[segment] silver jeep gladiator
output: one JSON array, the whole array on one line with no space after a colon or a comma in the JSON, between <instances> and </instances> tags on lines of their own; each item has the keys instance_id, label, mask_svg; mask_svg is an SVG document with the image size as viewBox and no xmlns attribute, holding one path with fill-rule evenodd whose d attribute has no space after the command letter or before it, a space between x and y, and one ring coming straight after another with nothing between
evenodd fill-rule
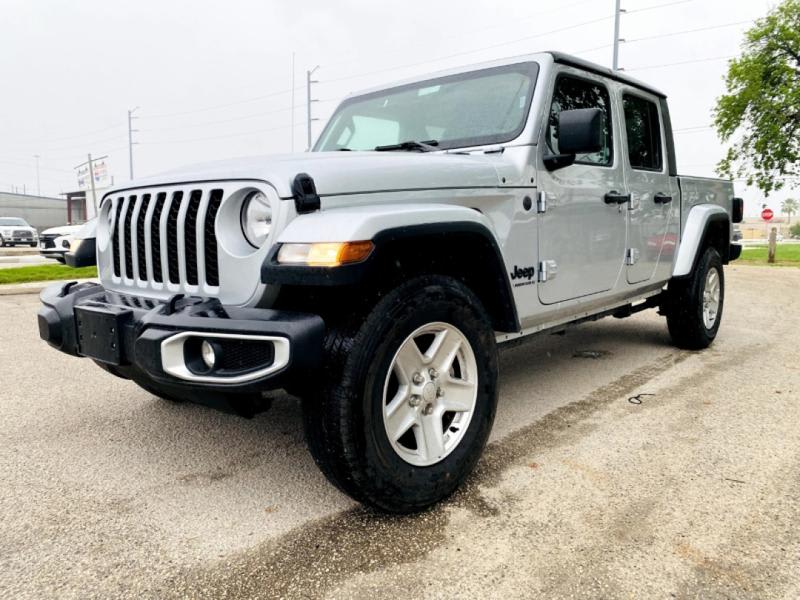
<instances>
[{"instance_id":1,"label":"silver jeep gladiator","mask_svg":"<svg viewBox=\"0 0 800 600\"><path fill-rule=\"evenodd\" d=\"M732 224L741 221L743 208L729 181L678 176L666 94L625 75L566 55L548 52L458 69L352 95L339 105L310 153L222 161L183 169L119 186L102 198L96 240L100 284L56 284L41 293L40 336L60 351L84 358L164 399L199 402L251 415L265 402L264 392L281 387L302 399L308 447L330 481L355 499L384 511L417 512L451 494L476 465L490 431L497 407L498 349L504 342L606 316L625 317L643 309L658 308L677 347L701 349L712 343L719 329L724 301L723 265L738 257L742 248L732 242Z\"/></svg>"}]
</instances>

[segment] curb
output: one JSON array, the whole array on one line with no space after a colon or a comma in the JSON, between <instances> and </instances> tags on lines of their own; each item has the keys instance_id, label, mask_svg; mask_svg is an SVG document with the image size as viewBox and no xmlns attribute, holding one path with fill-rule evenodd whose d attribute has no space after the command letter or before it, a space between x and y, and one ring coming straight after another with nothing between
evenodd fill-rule
<instances>
[{"instance_id":1,"label":"curb","mask_svg":"<svg viewBox=\"0 0 800 600\"><path fill-rule=\"evenodd\" d=\"M6 258L11 257L30 256L39 254L39 248L13 248L7 247L5 248L0 248L0 257L4 257Z\"/></svg>"},{"instance_id":2,"label":"curb","mask_svg":"<svg viewBox=\"0 0 800 600\"><path fill-rule=\"evenodd\" d=\"M55 280L39 282L30 282L19 284L6 284L0 285L0 296L25 295L38 295L44 289L50 285L60 283L64 283L68 281L77 281L78 283L91 282L97 282L97 279L82 279L72 280L69 279L65 280Z\"/></svg>"}]
</instances>

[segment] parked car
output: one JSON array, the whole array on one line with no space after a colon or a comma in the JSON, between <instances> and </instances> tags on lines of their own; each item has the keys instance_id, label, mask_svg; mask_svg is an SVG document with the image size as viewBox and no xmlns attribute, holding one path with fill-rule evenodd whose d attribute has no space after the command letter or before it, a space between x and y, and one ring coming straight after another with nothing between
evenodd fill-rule
<instances>
[{"instance_id":1,"label":"parked car","mask_svg":"<svg viewBox=\"0 0 800 600\"><path fill-rule=\"evenodd\" d=\"M107 370L165 399L194 401L251 414L266 389L283 388L302 398L307 443L319 467L334 484L360 502L391 512L416 512L451 494L475 467L491 430L498 399L498 347L507 342L607 316L626 317L645 309L659 308L675 346L698 350L710 346L719 331L725 296L723 266L740 255L741 247L732 243L732 224L742 220L743 205L730 181L678 176L666 94L624 74L560 53L544 53L450 71L352 95L336 109L310 154L219 161L125 183L103 195L96 235L100 284L56 284L43 292L38 326L42 338L64 353L90 358Z\"/></svg>"},{"instance_id":2,"label":"parked car","mask_svg":"<svg viewBox=\"0 0 800 600\"><path fill-rule=\"evenodd\" d=\"M58 262L65 263L65 256L70 248L74 234L81 228L81 225L65 225L44 230L39 237L39 243L40 255L57 260Z\"/></svg>"},{"instance_id":3,"label":"parked car","mask_svg":"<svg viewBox=\"0 0 800 600\"><path fill-rule=\"evenodd\" d=\"M22 245L26 245L34 247L38 244L38 237L37 230L29 225L24 219L16 217L0 217L0 247Z\"/></svg>"},{"instance_id":4,"label":"parked car","mask_svg":"<svg viewBox=\"0 0 800 600\"><path fill-rule=\"evenodd\" d=\"M74 234L72 243L69 252L65 255L66 264L75 268L96 265L96 231L97 219L92 219L84 224L79 231Z\"/></svg>"}]
</instances>

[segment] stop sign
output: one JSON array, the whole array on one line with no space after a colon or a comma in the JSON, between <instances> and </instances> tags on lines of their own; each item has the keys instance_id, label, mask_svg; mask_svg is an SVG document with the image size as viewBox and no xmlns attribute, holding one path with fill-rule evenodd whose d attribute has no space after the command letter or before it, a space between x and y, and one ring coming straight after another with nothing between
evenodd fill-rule
<instances>
[{"instance_id":1,"label":"stop sign","mask_svg":"<svg viewBox=\"0 0 800 600\"><path fill-rule=\"evenodd\" d=\"M774 213L772 209L768 208L764 208L761 213L761 218L765 221L769 221L773 219L774 215Z\"/></svg>"}]
</instances>

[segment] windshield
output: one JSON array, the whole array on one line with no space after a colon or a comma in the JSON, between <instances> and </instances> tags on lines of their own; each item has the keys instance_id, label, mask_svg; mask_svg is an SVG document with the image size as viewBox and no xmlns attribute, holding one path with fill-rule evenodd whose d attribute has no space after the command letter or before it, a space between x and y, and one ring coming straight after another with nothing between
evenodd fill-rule
<instances>
[{"instance_id":1,"label":"windshield","mask_svg":"<svg viewBox=\"0 0 800 600\"><path fill-rule=\"evenodd\" d=\"M20 218L0 218L0 226L16 226L29 227L28 223L24 220Z\"/></svg>"},{"instance_id":2,"label":"windshield","mask_svg":"<svg viewBox=\"0 0 800 600\"><path fill-rule=\"evenodd\" d=\"M395 145L410 141L434 143L438 149L445 149L507 142L517 137L523 129L533 93L538 67L537 63L521 63L454 75L401 86L350 98L342 103L329 121L316 146L314 151L361 150L373 150L379 146Z\"/></svg>"}]
</instances>

